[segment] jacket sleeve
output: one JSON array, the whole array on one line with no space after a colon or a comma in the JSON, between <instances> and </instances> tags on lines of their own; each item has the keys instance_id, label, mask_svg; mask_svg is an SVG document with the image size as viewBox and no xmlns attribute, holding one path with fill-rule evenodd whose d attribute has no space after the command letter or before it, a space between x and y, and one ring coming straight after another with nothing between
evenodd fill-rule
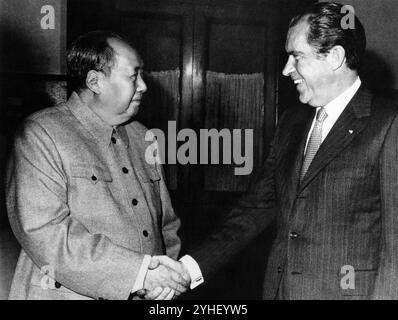
<instances>
[{"instance_id":1,"label":"jacket sleeve","mask_svg":"<svg viewBox=\"0 0 398 320\"><path fill-rule=\"evenodd\" d=\"M275 183L274 179L275 151L274 147L271 145L270 153L262 168L253 174L253 181L246 194L241 199L236 207L228 214L219 227L205 242L200 244L187 253L198 263L204 279L207 279L214 275L216 271L224 265L236 254L246 246L251 241L269 226L275 217Z\"/></svg>"},{"instance_id":2,"label":"jacket sleeve","mask_svg":"<svg viewBox=\"0 0 398 320\"><path fill-rule=\"evenodd\" d=\"M156 164L157 169L161 177L160 184L160 195L162 207L162 233L166 251L167 256L177 260L181 247L181 242L179 237L177 234L181 224L180 219L176 215L173 209L171 201L165 181L165 176L163 168L160 164Z\"/></svg>"},{"instance_id":3,"label":"jacket sleeve","mask_svg":"<svg viewBox=\"0 0 398 320\"><path fill-rule=\"evenodd\" d=\"M385 138L384 145L379 158L380 177L381 217L381 237L379 263L372 298L375 299L398 299L398 119L396 116Z\"/></svg>"},{"instance_id":4,"label":"jacket sleeve","mask_svg":"<svg viewBox=\"0 0 398 320\"><path fill-rule=\"evenodd\" d=\"M91 234L85 226L72 216L68 204L67 178L63 169L63 165L55 144L44 128L35 121L29 120L17 134L15 139L13 152L9 160L6 184L7 207L11 226L21 246L39 269L43 267L50 267L54 270L55 280L76 293L94 298L117 299L127 299L133 286L144 257L141 253L135 252L114 243L103 234Z\"/></svg>"}]
</instances>

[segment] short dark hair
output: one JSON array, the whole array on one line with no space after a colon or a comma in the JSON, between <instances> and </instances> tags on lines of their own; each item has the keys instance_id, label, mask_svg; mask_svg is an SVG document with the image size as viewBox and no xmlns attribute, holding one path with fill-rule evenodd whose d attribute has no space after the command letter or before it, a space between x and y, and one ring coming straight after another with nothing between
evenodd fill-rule
<instances>
[{"instance_id":1,"label":"short dark hair","mask_svg":"<svg viewBox=\"0 0 398 320\"><path fill-rule=\"evenodd\" d=\"M353 70L358 70L361 65L366 46L366 39L364 27L355 14L355 28L343 28L341 22L347 13L342 10L343 4L331 2L325 2L323 3L316 3L306 8L291 20L289 27L294 26L303 20L308 22L309 26L309 30L307 36L308 43L315 48L318 54L327 54L334 46L339 45L345 49L347 66Z\"/></svg>"},{"instance_id":2,"label":"short dark hair","mask_svg":"<svg viewBox=\"0 0 398 320\"><path fill-rule=\"evenodd\" d=\"M114 51L108 41L111 38L115 38L124 41L120 36L115 33L107 31L97 30L79 36L71 45L67 52L67 72L69 85L72 90L78 90L86 88L86 79L87 75L90 70L102 71L107 75L109 74L114 63Z\"/></svg>"}]
</instances>

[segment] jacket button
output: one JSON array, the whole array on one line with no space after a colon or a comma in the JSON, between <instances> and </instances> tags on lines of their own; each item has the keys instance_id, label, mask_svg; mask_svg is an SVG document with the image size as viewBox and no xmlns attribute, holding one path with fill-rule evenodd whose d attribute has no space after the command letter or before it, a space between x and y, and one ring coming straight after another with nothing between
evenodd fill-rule
<instances>
[{"instance_id":1,"label":"jacket button","mask_svg":"<svg viewBox=\"0 0 398 320\"><path fill-rule=\"evenodd\" d=\"M280 266L278 266L277 271L279 274L282 272L282 267Z\"/></svg>"},{"instance_id":2,"label":"jacket button","mask_svg":"<svg viewBox=\"0 0 398 320\"><path fill-rule=\"evenodd\" d=\"M148 237L148 231L144 230L143 233L144 236L147 237Z\"/></svg>"},{"instance_id":3,"label":"jacket button","mask_svg":"<svg viewBox=\"0 0 398 320\"><path fill-rule=\"evenodd\" d=\"M138 204L138 200L134 198L132 201L133 206L136 206Z\"/></svg>"},{"instance_id":4,"label":"jacket button","mask_svg":"<svg viewBox=\"0 0 398 320\"><path fill-rule=\"evenodd\" d=\"M127 174L129 171L126 167L123 167L122 169L123 173Z\"/></svg>"},{"instance_id":5,"label":"jacket button","mask_svg":"<svg viewBox=\"0 0 398 320\"><path fill-rule=\"evenodd\" d=\"M55 285L56 288L60 288L61 286L61 284L60 283L56 281L54 285Z\"/></svg>"},{"instance_id":6,"label":"jacket button","mask_svg":"<svg viewBox=\"0 0 398 320\"><path fill-rule=\"evenodd\" d=\"M116 138L112 137L111 140L112 143L115 144L116 144L117 140L116 142Z\"/></svg>"},{"instance_id":7,"label":"jacket button","mask_svg":"<svg viewBox=\"0 0 398 320\"><path fill-rule=\"evenodd\" d=\"M296 232L291 232L289 235L290 239L293 239L291 240L298 238L299 236L300 235Z\"/></svg>"}]
</instances>

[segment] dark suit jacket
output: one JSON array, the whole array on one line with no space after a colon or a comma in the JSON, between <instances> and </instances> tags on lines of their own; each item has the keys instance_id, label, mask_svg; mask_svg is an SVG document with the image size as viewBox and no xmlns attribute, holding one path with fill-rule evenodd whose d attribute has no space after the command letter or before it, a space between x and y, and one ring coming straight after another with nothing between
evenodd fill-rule
<instances>
[{"instance_id":1,"label":"dark suit jacket","mask_svg":"<svg viewBox=\"0 0 398 320\"><path fill-rule=\"evenodd\" d=\"M277 235L272 247L266 270L263 294L264 299L275 299L283 274L287 298L295 299L398 299L398 122L396 105L393 101L372 95L369 91L360 88L341 115L322 144L301 183L299 177L306 140L316 109L304 106L287 110L279 123L270 152L265 164L248 193L231 213L222 228L191 254L196 260L208 282L213 272L276 219ZM355 289L342 289L341 282L344 275L340 273L343 266L352 266L355 271Z\"/></svg>"}]
</instances>

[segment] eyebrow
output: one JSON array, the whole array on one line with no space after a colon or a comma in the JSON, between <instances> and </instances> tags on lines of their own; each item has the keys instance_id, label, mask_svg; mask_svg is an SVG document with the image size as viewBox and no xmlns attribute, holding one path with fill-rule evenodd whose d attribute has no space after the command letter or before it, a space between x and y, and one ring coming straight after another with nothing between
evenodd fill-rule
<instances>
[{"instance_id":1,"label":"eyebrow","mask_svg":"<svg viewBox=\"0 0 398 320\"><path fill-rule=\"evenodd\" d=\"M136 74L140 72L141 71L142 73L143 69L143 66L137 66L136 68L135 66L133 73Z\"/></svg>"},{"instance_id":2,"label":"eyebrow","mask_svg":"<svg viewBox=\"0 0 398 320\"><path fill-rule=\"evenodd\" d=\"M290 51L286 53L289 55L296 55L303 54L303 52L299 51Z\"/></svg>"},{"instance_id":3,"label":"eyebrow","mask_svg":"<svg viewBox=\"0 0 398 320\"><path fill-rule=\"evenodd\" d=\"M139 66L135 67L134 71L137 72L138 71L142 71L144 69L144 65Z\"/></svg>"}]
</instances>

